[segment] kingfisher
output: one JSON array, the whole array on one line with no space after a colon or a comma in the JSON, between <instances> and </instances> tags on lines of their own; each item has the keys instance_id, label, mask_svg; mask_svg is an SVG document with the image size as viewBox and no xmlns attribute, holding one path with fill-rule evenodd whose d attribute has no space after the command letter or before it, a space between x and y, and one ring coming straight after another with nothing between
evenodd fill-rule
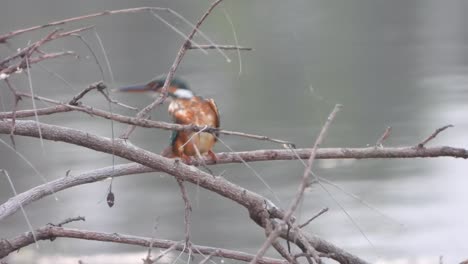
<instances>
[{"instance_id":1,"label":"kingfisher","mask_svg":"<svg viewBox=\"0 0 468 264\"><path fill-rule=\"evenodd\" d=\"M183 125L194 125L202 127L206 126L216 128L220 128L220 117L217 106L212 98L206 99L197 95L191 90L186 82L178 77L174 77L171 82L167 90L170 100L168 111L174 122ZM170 146L163 150L162 155L169 158L180 158L189 164L192 156L197 156L197 150L202 155L208 155L215 161L217 160L216 156L212 149L217 140L218 133L214 133L187 131L179 131L173 130L170 141ZM167 76L161 76L147 83L118 88L117 91L126 92L153 92L160 93Z\"/></svg>"}]
</instances>

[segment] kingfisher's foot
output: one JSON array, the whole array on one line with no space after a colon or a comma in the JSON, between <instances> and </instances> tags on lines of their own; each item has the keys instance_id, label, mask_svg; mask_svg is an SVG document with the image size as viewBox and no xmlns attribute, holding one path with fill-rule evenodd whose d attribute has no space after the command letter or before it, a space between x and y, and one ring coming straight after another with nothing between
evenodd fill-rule
<instances>
[{"instance_id":1,"label":"kingfisher's foot","mask_svg":"<svg viewBox=\"0 0 468 264\"><path fill-rule=\"evenodd\" d=\"M192 165L193 164L193 160L192 157L184 154L183 153L180 157L183 162L188 165Z\"/></svg>"},{"instance_id":2,"label":"kingfisher's foot","mask_svg":"<svg viewBox=\"0 0 468 264\"><path fill-rule=\"evenodd\" d=\"M217 163L218 159L215 153L211 150L210 149L207 153L210 158L212 159L214 163Z\"/></svg>"}]
</instances>

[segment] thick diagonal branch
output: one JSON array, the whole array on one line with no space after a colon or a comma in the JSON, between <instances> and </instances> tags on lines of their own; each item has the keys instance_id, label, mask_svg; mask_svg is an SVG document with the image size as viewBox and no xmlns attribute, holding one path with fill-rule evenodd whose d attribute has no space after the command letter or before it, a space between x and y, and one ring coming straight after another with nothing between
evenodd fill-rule
<instances>
[{"instance_id":1,"label":"thick diagonal branch","mask_svg":"<svg viewBox=\"0 0 468 264\"><path fill-rule=\"evenodd\" d=\"M265 208L266 198L232 183L220 177L215 177L198 169L193 166L189 166L176 160L171 160L132 145L123 140L113 140L82 131L74 129L51 125L40 124L43 139L49 140L60 141L115 155L141 164L156 170L162 171L174 176L178 179L191 182L231 200L245 207L249 212L252 219L259 225L264 225L264 214L270 214L272 218L283 218L284 214L280 209L269 211ZM349 263L367 263L352 254L343 251L335 246L318 238L313 237L309 237L313 246L320 252L329 253L332 258L342 262L345 260ZM37 123L33 121L17 121L15 135L34 137L39 137L37 127ZM11 123L6 121L0 121L0 133L7 134L11 132Z\"/></svg>"}]
</instances>

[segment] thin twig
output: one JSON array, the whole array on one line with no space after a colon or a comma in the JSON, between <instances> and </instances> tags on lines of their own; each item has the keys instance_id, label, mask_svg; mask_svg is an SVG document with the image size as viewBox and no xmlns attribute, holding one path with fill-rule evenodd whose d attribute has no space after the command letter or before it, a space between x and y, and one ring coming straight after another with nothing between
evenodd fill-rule
<instances>
[{"instance_id":1,"label":"thin twig","mask_svg":"<svg viewBox=\"0 0 468 264\"><path fill-rule=\"evenodd\" d=\"M262 183L271 193L277 202L279 203L281 202L279 198L273 189L259 173L249 164L240 156L238 156L239 160L254 174L254 176L258 178ZM217 136L217 140L227 148L232 153L236 153L231 147L218 137Z\"/></svg>"},{"instance_id":2,"label":"thin twig","mask_svg":"<svg viewBox=\"0 0 468 264\"><path fill-rule=\"evenodd\" d=\"M38 48L50 41L55 40L59 38L63 38L69 36L74 35L87 30L94 28L94 26L86 26L88 27L84 27L69 31L61 33L56 33L59 31L58 29L49 34L44 38L22 49L15 54L4 59L0 62L0 68L1 68L5 67L5 65L15 59L25 57L30 57L34 51L38 51L39 52Z\"/></svg>"},{"instance_id":3,"label":"thin twig","mask_svg":"<svg viewBox=\"0 0 468 264\"><path fill-rule=\"evenodd\" d=\"M177 242L175 243L171 246L165 250L163 251L159 254L158 255L153 261L156 262L169 253L174 250L182 244L184 244L181 242ZM153 240L153 244L155 241L156 240Z\"/></svg>"},{"instance_id":4,"label":"thin twig","mask_svg":"<svg viewBox=\"0 0 468 264\"><path fill-rule=\"evenodd\" d=\"M43 54L43 55L35 57L31 57L29 61L28 60L29 65L31 65L45 60L52 59L60 57L65 56L75 55L75 52L71 51L63 51L65 52L60 52ZM21 73L23 69L26 69L26 62L24 61L16 65L12 65L0 71L0 76L4 76L2 79L8 78L10 74L17 73Z\"/></svg>"},{"instance_id":5,"label":"thin twig","mask_svg":"<svg viewBox=\"0 0 468 264\"><path fill-rule=\"evenodd\" d=\"M401 227L405 225L399 222L393 217L383 212L363 199L356 195L351 192L348 191L339 185L333 182L322 177L316 176L319 180L319 181L327 184L339 190L345 194L359 202L361 204L373 211L377 213L388 220Z\"/></svg>"},{"instance_id":6,"label":"thin twig","mask_svg":"<svg viewBox=\"0 0 468 264\"><path fill-rule=\"evenodd\" d=\"M20 207L20 208L24 218L31 233L32 234L33 242L36 246L36 248L39 248L38 239L36 234L24 208L21 204ZM3 169L0 169L0 173L4 174L8 181L13 192L16 197L18 194L11 178L9 175L8 171ZM1 256L0 258L1 260Z\"/></svg>"},{"instance_id":7,"label":"thin twig","mask_svg":"<svg viewBox=\"0 0 468 264\"><path fill-rule=\"evenodd\" d=\"M237 46L235 45L199 45L197 46L191 46L187 49L213 49L232 50L242 50L251 51L254 49L250 47Z\"/></svg>"},{"instance_id":8,"label":"thin twig","mask_svg":"<svg viewBox=\"0 0 468 264\"><path fill-rule=\"evenodd\" d=\"M151 259L151 253L152 251L155 238L155 234L158 227L159 221L159 215L156 219L156 222L153 231L153 233L150 244L148 247L148 250L147 255L145 259L143 259L143 263L146 264L150 264L155 262L155 261ZM177 245L176 243L175 245Z\"/></svg>"},{"instance_id":9,"label":"thin twig","mask_svg":"<svg viewBox=\"0 0 468 264\"><path fill-rule=\"evenodd\" d=\"M219 251L217 250L215 251L214 251L208 255L201 261L200 260L199 264L205 264L214 256L218 255L219 253Z\"/></svg>"},{"instance_id":10,"label":"thin twig","mask_svg":"<svg viewBox=\"0 0 468 264\"><path fill-rule=\"evenodd\" d=\"M102 77L103 80L105 75L103 68L96 54L93 49L89 43L82 35L78 34L71 35L79 39L86 47L92 56L100 72L100 74Z\"/></svg>"},{"instance_id":11,"label":"thin twig","mask_svg":"<svg viewBox=\"0 0 468 264\"><path fill-rule=\"evenodd\" d=\"M116 100L111 98L108 94L101 89L98 89L98 92L102 94L109 103L113 103L114 104L130 110L137 111L138 111L138 108L127 105Z\"/></svg>"},{"instance_id":12,"label":"thin twig","mask_svg":"<svg viewBox=\"0 0 468 264\"><path fill-rule=\"evenodd\" d=\"M288 210L287 210L283 219L287 224L290 218L296 209L302 197L305 190L308 185L309 174L312 169L313 165L318 149L322 142L326 134L331 123L342 106L337 104L332 111L328 117L317 138L311 151L309 159L308 158L307 166L304 171L301 183L297 192L295 198L292 202Z\"/></svg>"},{"instance_id":13,"label":"thin twig","mask_svg":"<svg viewBox=\"0 0 468 264\"><path fill-rule=\"evenodd\" d=\"M86 15L70 18L65 19L47 23L48 24L39 25L28 28L12 31L6 34L0 35L0 43L4 43L8 39L21 34L28 32L53 26L63 25L64 24L81 20L102 16L109 15L128 13L134 13L143 11L154 10L168 10L168 8L150 7L138 7L134 8L106 11L99 12Z\"/></svg>"},{"instance_id":14,"label":"thin twig","mask_svg":"<svg viewBox=\"0 0 468 264\"><path fill-rule=\"evenodd\" d=\"M160 96L150 104L141 110L136 116L138 118L146 118L151 110L152 110L158 105L164 102L168 95L167 90L183 57L190 46L191 41L196 33L198 29L211 12L222 0L216 0L208 9L204 14L199 20L192 31L187 38L180 48L176 57L167 75L166 79L162 88ZM131 125L133 126L128 127L126 131L121 138L128 139L130 135L137 126Z\"/></svg>"},{"instance_id":15,"label":"thin twig","mask_svg":"<svg viewBox=\"0 0 468 264\"><path fill-rule=\"evenodd\" d=\"M189 21L184 17L177 13L172 10L167 10L171 13L183 21L187 24L193 29L195 29L197 33L207 41L208 41L210 45L214 45L216 50L225 58L228 63L232 62L231 61L227 54L222 51L221 49L217 48L213 40L210 38L198 27ZM204 50L201 52L205 52Z\"/></svg>"},{"instance_id":16,"label":"thin twig","mask_svg":"<svg viewBox=\"0 0 468 264\"><path fill-rule=\"evenodd\" d=\"M89 85L88 87L81 91L71 99L68 103L70 105L78 106L78 101L80 100L89 92L96 89L105 89L105 87L106 87L102 81L100 81Z\"/></svg>"},{"instance_id":17,"label":"thin twig","mask_svg":"<svg viewBox=\"0 0 468 264\"><path fill-rule=\"evenodd\" d=\"M231 32L232 30L234 40L236 47L237 55L238 59L239 69L238 75L240 76L242 73L242 64L241 47L239 47L239 43L235 27L233 22L229 14L224 7L222 10L225 17L231 27Z\"/></svg>"},{"instance_id":18,"label":"thin twig","mask_svg":"<svg viewBox=\"0 0 468 264\"><path fill-rule=\"evenodd\" d=\"M391 130L392 129L391 126L388 126L384 132L381 136L377 141L375 145L377 147L383 147L383 145L382 145L385 140L390 136Z\"/></svg>"},{"instance_id":19,"label":"thin twig","mask_svg":"<svg viewBox=\"0 0 468 264\"><path fill-rule=\"evenodd\" d=\"M7 77L4 81L5 82L12 93L14 97L14 102L12 114L11 119L12 117L12 125L10 133L10 138L12 142L13 148L16 148L15 140L14 139L14 135L16 120L18 104L21 99L21 97L16 90L12 85L8 79ZM33 109L32 113L35 115L37 115L37 108L35 112Z\"/></svg>"},{"instance_id":20,"label":"thin twig","mask_svg":"<svg viewBox=\"0 0 468 264\"><path fill-rule=\"evenodd\" d=\"M417 145L417 148L424 148L424 147L427 143L433 139L441 132L447 129L447 128L454 127L454 126L450 124L445 126L444 126L435 130L430 136L423 141Z\"/></svg>"},{"instance_id":21,"label":"thin twig","mask_svg":"<svg viewBox=\"0 0 468 264\"><path fill-rule=\"evenodd\" d=\"M151 240L149 237L142 237L123 234L98 232L94 231L84 230L47 225L35 230L38 240L48 240L55 237L73 238L78 239L98 241L141 246L148 247ZM17 250L33 243L30 231L10 239L0 240L0 259ZM194 248L198 249L194 252L200 252L204 254L210 254L213 252L218 251L217 256L225 258L247 262L251 260L254 256L250 254L243 252L220 248L210 247L198 245L193 245ZM162 248L167 249L159 255L153 260L156 262L173 250L182 251L184 243L179 241L175 241L160 239L154 239L153 247L158 248ZM283 260L272 258L263 258L259 260L259 264L284 264Z\"/></svg>"},{"instance_id":22,"label":"thin twig","mask_svg":"<svg viewBox=\"0 0 468 264\"><path fill-rule=\"evenodd\" d=\"M184 148L188 143L193 143L192 140L195 136L197 136L201 133L205 131L208 127L208 125L204 125L202 129L192 134L188 140L182 145L181 144L180 148Z\"/></svg>"},{"instance_id":23,"label":"thin twig","mask_svg":"<svg viewBox=\"0 0 468 264\"><path fill-rule=\"evenodd\" d=\"M168 21L163 18L155 12L152 10L150 10L150 13L157 19L162 22L169 27L175 32L181 36L185 39L188 39L188 36L180 30L175 26L173 25ZM190 44L193 45L198 48L199 46L199 44L192 40L190 40ZM207 50L201 49L205 54L208 54Z\"/></svg>"},{"instance_id":24,"label":"thin twig","mask_svg":"<svg viewBox=\"0 0 468 264\"><path fill-rule=\"evenodd\" d=\"M9 145L4 141L0 138L0 144L4 145L5 146L10 150L12 151L29 166L45 185L48 181L48 180L45 176L41 174L37 168L33 165L31 161L30 161L20 152L13 147ZM54 191L50 187L46 190L48 193L49 194L53 194L55 200L58 201L58 198Z\"/></svg>"},{"instance_id":25,"label":"thin twig","mask_svg":"<svg viewBox=\"0 0 468 264\"><path fill-rule=\"evenodd\" d=\"M309 175L312 169L318 147L320 146L326 134L331 123L334 119L337 113L341 109L341 105L337 104L329 115L318 136L310 153L307 165L304 171L301 183L294 199L288 209L284 214L283 221L289 225L291 217L302 199L303 194L308 184ZM320 263L320 259L315 249L311 248L309 253L313 254L313 258L315 262ZM271 238L275 236L277 232L273 232L268 238L267 241L272 241ZM262 256L260 251L256 254L261 254L258 256Z\"/></svg>"},{"instance_id":26,"label":"thin twig","mask_svg":"<svg viewBox=\"0 0 468 264\"><path fill-rule=\"evenodd\" d=\"M236 136L271 142L289 146L294 146L294 143L288 141L272 138L262 135L258 135L241 132L225 130L211 127L190 125L183 125L172 123L168 123L160 121L154 121L146 119L140 119L133 117L125 116L108 112L103 110L98 109L82 104L78 106L72 104L75 100L70 101L68 104L47 98L34 95L35 99L59 105L61 107L50 107L41 109L37 109L37 115L50 115L56 113L74 111L72 110L83 112L95 116L99 116L107 119L111 119L118 122L149 128L158 128L167 130L186 131L200 131L202 130L208 133L216 133ZM19 118L29 117L35 115L35 111L28 110L16 111L16 116ZM14 112L0 112L0 118L12 118ZM30 94L17 92L16 94L21 96L30 97L32 96ZM89 86L97 85L95 84ZM83 90L80 94L84 92Z\"/></svg>"},{"instance_id":27,"label":"thin twig","mask_svg":"<svg viewBox=\"0 0 468 264\"><path fill-rule=\"evenodd\" d=\"M78 217L74 217L68 218L62 221L57 224L51 224L51 225L59 227L61 227L66 224L77 221L86 221L85 217L81 216L76 216Z\"/></svg>"},{"instance_id":28,"label":"thin twig","mask_svg":"<svg viewBox=\"0 0 468 264\"><path fill-rule=\"evenodd\" d=\"M250 262L250 264L256 264L259 258L263 257L266 252L271 245L279 236L282 230L281 224L275 225L271 222L273 221L267 221L267 224L265 228L268 236L267 238L255 255L255 256Z\"/></svg>"},{"instance_id":29,"label":"thin twig","mask_svg":"<svg viewBox=\"0 0 468 264\"><path fill-rule=\"evenodd\" d=\"M184 203L185 207L184 219L185 227L185 243L187 248L191 248L190 235L190 217L192 209L192 207L189 199L188 194L183 181L177 178L177 182L179 186Z\"/></svg>"},{"instance_id":30,"label":"thin twig","mask_svg":"<svg viewBox=\"0 0 468 264\"><path fill-rule=\"evenodd\" d=\"M272 242L273 249L274 247L278 253L291 264L295 264L297 263L287 250L282 246L280 242L276 240L277 241Z\"/></svg>"},{"instance_id":31,"label":"thin twig","mask_svg":"<svg viewBox=\"0 0 468 264\"><path fill-rule=\"evenodd\" d=\"M56 33L61 29L56 29L51 32L41 39L31 44L28 43L28 46L20 50L15 54L4 59L0 62L0 66L4 67L6 64L17 58L24 58L22 59L28 58L36 51L38 51L38 48L47 42L53 40L56 35Z\"/></svg>"},{"instance_id":32,"label":"thin twig","mask_svg":"<svg viewBox=\"0 0 468 264\"><path fill-rule=\"evenodd\" d=\"M102 94L109 103L113 103L122 107L132 110L137 110L139 109L124 104L110 98L104 91L107 87L102 81L100 81L90 85L86 88L73 97L68 103L69 105L78 106L80 105L79 102L86 94L93 90L96 90ZM61 103L56 101L55 101L54 103ZM110 113L111 115L114 113Z\"/></svg>"},{"instance_id":33,"label":"thin twig","mask_svg":"<svg viewBox=\"0 0 468 264\"><path fill-rule=\"evenodd\" d=\"M46 154L45 151L43 138L42 137L42 133L39 124L39 117L37 114L37 110L36 103L34 98L31 99L33 109L35 112L35 119L38 124L37 128L39 133L39 137L41 145L41 148L43 152L43 154ZM34 92L32 78L30 68L29 60L28 56L25 57L26 67L26 71L28 79L28 82L30 90L31 95L34 96Z\"/></svg>"},{"instance_id":34,"label":"thin twig","mask_svg":"<svg viewBox=\"0 0 468 264\"><path fill-rule=\"evenodd\" d=\"M306 226L314 220L329 210L329 208L324 208L319 211L319 212L304 223L298 226L300 228L302 228Z\"/></svg>"}]
</instances>

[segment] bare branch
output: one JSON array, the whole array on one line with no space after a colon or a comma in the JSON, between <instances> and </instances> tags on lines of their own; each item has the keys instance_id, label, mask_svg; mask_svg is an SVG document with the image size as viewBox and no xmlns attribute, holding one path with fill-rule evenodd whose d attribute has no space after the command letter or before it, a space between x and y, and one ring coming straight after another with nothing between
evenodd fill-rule
<instances>
[{"instance_id":1,"label":"bare branch","mask_svg":"<svg viewBox=\"0 0 468 264\"><path fill-rule=\"evenodd\" d=\"M341 109L342 105L336 105L333 110L330 114L328 118L318 136L310 153L310 156L306 167L298 190L294 199L282 218L285 223L290 224L290 219L300 202L302 198L304 192L308 184L309 175L312 169L313 163L315 159L318 147L320 146L326 134L331 123L334 119L337 113ZM281 228L277 228L269 234L268 238L257 253L255 257L261 257L265 253L268 248L275 240L279 235L282 230ZM307 246L307 250L312 256L312 263L321 263L318 253L312 246ZM250 263L255 264L255 259Z\"/></svg>"},{"instance_id":2,"label":"bare branch","mask_svg":"<svg viewBox=\"0 0 468 264\"><path fill-rule=\"evenodd\" d=\"M5 82L12 93L14 97L14 102L13 109L11 117L12 125L10 133L10 137L12 142L13 147L15 147L14 133L16 121L17 111L19 100L21 100L21 98L16 90L12 85L8 79L4 79L4 83ZM37 115L37 111L33 110L31 110L32 114L33 115Z\"/></svg>"},{"instance_id":3,"label":"bare branch","mask_svg":"<svg viewBox=\"0 0 468 264\"><path fill-rule=\"evenodd\" d=\"M332 111L327 119L318 136L311 151L310 156L308 160L307 166L304 171L301 183L294 199L286 213L283 219L288 224L290 218L296 209L299 203L302 198L304 191L308 185L308 181L309 175L312 169L313 163L316 157L317 151L323 140L326 134L331 123L334 119L337 113L341 109L341 105L337 104Z\"/></svg>"},{"instance_id":4,"label":"bare branch","mask_svg":"<svg viewBox=\"0 0 468 264\"><path fill-rule=\"evenodd\" d=\"M292 146L295 147L294 143L288 141L272 138L262 135L257 135L241 132L222 130L223 129L202 126L186 125L182 125L158 121L154 121L146 119L141 119L112 113L91 107L83 104L75 105L76 100L73 98L68 104L43 97L37 96L35 94L34 99L41 100L48 102L59 105L59 106L37 109L37 116L38 115L50 115L56 113L61 113L73 111L78 111L93 115L123 123L149 128L159 128L167 130L190 131L203 131L211 133L215 133L238 136L276 143L288 146ZM34 116L36 111L30 110L21 110L23 111L0 112L0 119L8 118L12 118L14 115L19 118ZM79 99L84 95L80 95L82 92L86 93L90 90L94 89L93 85L99 85L99 83L94 83L74 97L80 96ZM22 96L31 97L30 94L17 92L16 94Z\"/></svg>"},{"instance_id":5,"label":"bare branch","mask_svg":"<svg viewBox=\"0 0 468 264\"><path fill-rule=\"evenodd\" d=\"M52 226L61 227L66 224L73 222L80 221L86 221L85 217L81 216L76 216L78 217L74 217L68 218L64 220L57 224L51 224Z\"/></svg>"},{"instance_id":6,"label":"bare branch","mask_svg":"<svg viewBox=\"0 0 468 264\"><path fill-rule=\"evenodd\" d=\"M83 230L59 227L49 225L35 230L38 240L47 240L59 237L81 239L108 242L148 247L151 242L151 238L147 237L142 237L113 233L107 233ZM33 243L31 232L26 233L21 235L7 240L0 240L0 259L8 255L8 254ZM253 257L253 255L243 252L225 249L202 246L197 245L193 245L193 247L203 254L211 254L215 251L217 256L241 261L250 261ZM184 248L180 242L168 240L154 239L153 242L153 247L160 248L171 248L180 251ZM258 263L267 264L285 264L282 260L270 258L261 258Z\"/></svg>"},{"instance_id":7,"label":"bare branch","mask_svg":"<svg viewBox=\"0 0 468 264\"><path fill-rule=\"evenodd\" d=\"M383 147L382 143L390 136L391 130L392 129L391 126L388 126L384 132L381 136L377 141L375 145L377 147Z\"/></svg>"},{"instance_id":8,"label":"bare branch","mask_svg":"<svg viewBox=\"0 0 468 264\"><path fill-rule=\"evenodd\" d=\"M29 65L30 65L46 60L64 56L75 55L75 52L71 51L65 51L63 52L49 53L36 57L32 57L29 61ZM0 71L0 75L7 76L11 75L13 73L21 72L21 70L25 69L27 65L25 61L23 61L16 65L12 65Z\"/></svg>"},{"instance_id":9,"label":"bare branch","mask_svg":"<svg viewBox=\"0 0 468 264\"><path fill-rule=\"evenodd\" d=\"M264 224L265 198L255 193L238 186L220 177L214 177L207 173L175 160L168 159L132 145L123 140L112 140L108 138L100 137L84 131L52 125L40 124L42 133L44 139L64 142L115 155L167 173L179 179L193 183L227 198L246 208L249 212L251 217L257 224L262 225ZM325 241L318 238L311 238L311 244L320 251L326 253L332 253L333 259L351 259L356 263L364 263L366 262L348 253ZM20 135L34 137L38 137L37 126L36 122L32 121L21 121L17 121L15 134ZM9 133L11 126L9 122L5 121L0 121L0 133ZM278 208L269 212L271 218L276 218L283 219L284 213ZM114 177L117 173L117 165L111 172ZM96 180L92 178L87 181L92 182ZM67 179L76 178L68 175ZM64 186L56 186L59 189ZM266 202L273 204L269 201Z\"/></svg>"},{"instance_id":10,"label":"bare branch","mask_svg":"<svg viewBox=\"0 0 468 264\"><path fill-rule=\"evenodd\" d=\"M108 15L127 13L133 13L151 10L168 10L168 8L148 7L139 7L137 8L133 8L117 10L108 11L104 11L96 13L60 20L41 25L34 26L29 28L12 31L6 34L0 35L0 43L4 43L8 39L18 35L36 30L54 26L62 25L68 23L91 18Z\"/></svg>"},{"instance_id":11,"label":"bare branch","mask_svg":"<svg viewBox=\"0 0 468 264\"><path fill-rule=\"evenodd\" d=\"M424 148L424 147L427 143L433 139L441 132L447 129L447 128L454 127L454 126L450 124L445 126L444 126L435 130L430 136L423 141L417 145L417 148Z\"/></svg>"},{"instance_id":12,"label":"bare branch","mask_svg":"<svg viewBox=\"0 0 468 264\"><path fill-rule=\"evenodd\" d=\"M101 81L100 81L90 85L86 88L73 97L67 104L76 106L78 105L78 101L80 100L89 92L96 89L105 89L105 86L103 82Z\"/></svg>"},{"instance_id":13,"label":"bare branch","mask_svg":"<svg viewBox=\"0 0 468 264\"><path fill-rule=\"evenodd\" d=\"M179 186L184 203L185 207L184 221L185 223L185 243L187 248L191 248L190 235L190 217L192 209L192 208L188 195L187 191L182 180L177 179L177 182Z\"/></svg>"},{"instance_id":14,"label":"bare branch","mask_svg":"<svg viewBox=\"0 0 468 264\"><path fill-rule=\"evenodd\" d=\"M151 239L149 247L148 245L148 250L147 255L145 259L143 259L143 263L146 264L150 264L156 262L157 260L156 261L151 259L151 254L153 247L153 245L155 237L155 233L158 227L159 219L159 217L156 218L156 223L154 227L153 234L152 238ZM174 244L175 247L178 244Z\"/></svg>"},{"instance_id":15,"label":"bare branch","mask_svg":"<svg viewBox=\"0 0 468 264\"><path fill-rule=\"evenodd\" d=\"M16 196L11 198L6 202L0 206L0 220L16 212L21 204L24 206L45 196L50 195L52 191L56 192L79 185L100 181L112 176L118 177L119 176L146 173L158 171L148 167L135 163L115 165L114 174L112 174L112 166L94 170L75 175L70 175L33 188ZM412 147L404 148L387 148L376 151L375 148L354 149L336 148L317 149L316 159L341 159L356 158L360 159L401 158L415 158L440 157L447 156L468 158L468 150L448 147L442 147L426 148L422 150L416 150ZM241 163L240 158L248 162L253 162L275 160L292 160L297 159L295 155L285 150L255 150L257 151L217 153L217 160L216 164ZM298 149L301 159L308 159L310 155L310 149ZM215 163L210 160L205 160L207 165Z\"/></svg>"},{"instance_id":16,"label":"bare branch","mask_svg":"<svg viewBox=\"0 0 468 264\"><path fill-rule=\"evenodd\" d=\"M161 89L161 95L149 105L142 109L136 116L138 118L146 118L151 110L152 110L158 105L164 102L168 95L167 90L171 82L180 63L186 52L191 45L191 41L196 33L198 29L211 12L222 0L216 0L208 9L199 20L185 41L180 48L176 57L167 75L166 79L162 88ZM122 136L123 139L128 139L129 136L137 126L131 125L133 126L128 127L126 131Z\"/></svg>"}]
</instances>

